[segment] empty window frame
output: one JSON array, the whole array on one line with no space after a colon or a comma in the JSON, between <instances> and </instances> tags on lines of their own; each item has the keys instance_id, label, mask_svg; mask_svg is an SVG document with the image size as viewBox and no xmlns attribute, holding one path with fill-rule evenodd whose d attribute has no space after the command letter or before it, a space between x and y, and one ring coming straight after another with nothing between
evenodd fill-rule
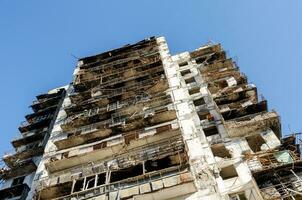
<instances>
[{"instance_id":1,"label":"empty window frame","mask_svg":"<svg viewBox=\"0 0 302 200\"><path fill-rule=\"evenodd\" d=\"M92 188L96 186L99 186L105 184L106 180L106 173L100 173L102 174L98 174L90 176L83 178L81 178L75 181L73 188L73 192L77 192L85 190Z\"/></svg>"},{"instance_id":2,"label":"empty window frame","mask_svg":"<svg viewBox=\"0 0 302 200\"><path fill-rule=\"evenodd\" d=\"M213 126L203 129L204 133L206 137L214 135L218 135L219 134L218 130L216 126Z\"/></svg>"},{"instance_id":3,"label":"empty window frame","mask_svg":"<svg viewBox=\"0 0 302 200\"><path fill-rule=\"evenodd\" d=\"M189 91L189 95L192 95L200 92L200 88L199 87L195 87L188 90Z\"/></svg>"},{"instance_id":4,"label":"empty window frame","mask_svg":"<svg viewBox=\"0 0 302 200\"><path fill-rule=\"evenodd\" d=\"M212 145L211 148L212 152L215 157L226 158L230 158L232 157L228 149L226 148L224 144L214 144L216 145Z\"/></svg>"},{"instance_id":5,"label":"empty window frame","mask_svg":"<svg viewBox=\"0 0 302 200\"><path fill-rule=\"evenodd\" d=\"M196 82L194 77L190 77L192 78L185 79L185 83L188 84L190 84Z\"/></svg>"},{"instance_id":6,"label":"empty window frame","mask_svg":"<svg viewBox=\"0 0 302 200\"><path fill-rule=\"evenodd\" d=\"M84 178L80 179L76 180L76 181L73 187L73 192L78 192L83 190L84 184Z\"/></svg>"},{"instance_id":7,"label":"empty window frame","mask_svg":"<svg viewBox=\"0 0 302 200\"><path fill-rule=\"evenodd\" d=\"M93 188L95 186L96 176L97 175L93 175L93 176L86 177L85 185L84 189L86 190L87 189Z\"/></svg>"},{"instance_id":8,"label":"empty window frame","mask_svg":"<svg viewBox=\"0 0 302 200\"><path fill-rule=\"evenodd\" d=\"M257 135L254 135L246 137L246 139L248 143L249 146L253 152L257 152L261 151L261 146L264 144L266 144L265 140L263 138L260 134L255 134Z\"/></svg>"},{"instance_id":9,"label":"empty window frame","mask_svg":"<svg viewBox=\"0 0 302 200\"><path fill-rule=\"evenodd\" d=\"M179 67L183 67L188 65L188 62L181 62L180 64L179 62Z\"/></svg>"},{"instance_id":10,"label":"empty window frame","mask_svg":"<svg viewBox=\"0 0 302 200\"><path fill-rule=\"evenodd\" d=\"M138 165L123 169L122 169L115 171L111 172L110 181L111 183L115 182L129 178L141 175L143 174L143 166L142 164L138 164Z\"/></svg>"},{"instance_id":11,"label":"empty window frame","mask_svg":"<svg viewBox=\"0 0 302 200\"><path fill-rule=\"evenodd\" d=\"M96 185L99 186L105 184L106 180L106 173L100 173L102 174L98 174L97 177L97 181Z\"/></svg>"},{"instance_id":12,"label":"empty window frame","mask_svg":"<svg viewBox=\"0 0 302 200\"><path fill-rule=\"evenodd\" d=\"M224 180L236 177L238 177L237 171L236 170L234 166L235 165L231 165L226 167L225 167L221 169L220 174L220 175L222 178Z\"/></svg>"},{"instance_id":13,"label":"empty window frame","mask_svg":"<svg viewBox=\"0 0 302 200\"><path fill-rule=\"evenodd\" d=\"M194 100L193 103L195 106L200 106L205 104L205 102L203 98L201 98Z\"/></svg>"},{"instance_id":14,"label":"empty window frame","mask_svg":"<svg viewBox=\"0 0 302 200\"><path fill-rule=\"evenodd\" d=\"M184 70L180 72L182 76L184 76L191 73L190 69L185 69L187 70Z\"/></svg>"}]
</instances>

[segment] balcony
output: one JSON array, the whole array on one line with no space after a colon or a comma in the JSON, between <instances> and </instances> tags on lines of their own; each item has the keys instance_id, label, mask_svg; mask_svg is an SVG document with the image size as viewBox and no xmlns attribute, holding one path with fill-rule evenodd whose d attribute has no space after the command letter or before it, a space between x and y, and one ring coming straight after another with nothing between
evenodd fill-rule
<instances>
[{"instance_id":1,"label":"balcony","mask_svg":"<svg viewBox=\"0 0 302 200\"><path fill-rule=\"evenodd\" d=\"M247 163L254 176L256 176L259 174L267 173L272 170L276 170L280 168L285 168L288 166L292 167L293 166L302 166L302 161L297 153L294 152L289 150L286 150L282 151L278 151L260 152L255 154L247 155L246 154L247 162Z\"/></svg>"},{"instance_id":2,"label":"balcony","mask_svg":"<svg viewBox=\"0 0 302 200\"><path fill-rule=\"evenodd\" d=\"M30 190L29 186L26 184L22 184L14 186L7 188L0 190L0 198L3 199L9 199L14 198L14 199L18 197L18 200L25 200Z\"/></svg>"},{"instance_id":3,"label":"balcony","mask_svg":"<svg viewBox=\"0 0 302 200\"><path fill-rule=\"evenodd\" d=\"M245 99L249 99L254 100L254 101L258 99L257 94L257 88L255 87L256 86L243 84L244 85L239 85L232 87L228 87L224 89L219 91L215 94L212 94L215 101L218 106L221 105L232 103L236 101L240 101Z\"/></svg>"},{"instance_id":4,"label":"balcony","mask_svg":"<svg viewBox=\"0 0 302 200\"><path fill-rule=\"evenodd\" d=\"M11 142L14 147L17 148L24 145L35 142L40 141L44 138L47 133L47 131L42 131L40 132L40 131L29 135L21 136L20 137L15 139Z\"/></svg>"},{"instance_id":5,"label":"balcony","mask_svg":"<svg viewBox=\"0 0 302 200\"><path fill-rule=\"evenodd\" d=\"M58 104L62 97L61 94L60 96L56 96L51 98L46 99L38 100L33 101L32 105L30 107L34 110L32 111L37 112L39 111L47 108Z\"/></svg>"},{"instance_id":6,"label":"balcony","mask_svg":"<svg viewBox=\"0 0 302 200\"><path fill-rule=\"evenodd\" d=\"M132 54L136 52L141 52L139 51L145 52L149 52L150 50L149 48L156 50L157 50L157 45L155 37L150 37L139 42L131 45L127 45L123 47L106 52L96 55L83 58L79 60L83 63L80 67L80 69L92 69L101 65L105 65L108 63L124 58L126 58Z\"/></svg>"},{"instance_id":7,"label":"balcony","mask_svg":"<svg viewBox=\"0 0 302 200\"><path fill-rule=\"evenodd\" d=\"M14 153L7 154L3 156L3 159L7 166L11 168L13 168L17 166L24 160L31 158L35 156L39 156L43 154L44 150L44 147L40 146L30 146L28 147L27 147L22 151Z\"/></svg>"},{"instance_id":8,"label":"balcony","mask_svg":"<svg viewBox=\"0 0 302 200\"><path fill-rule=\"evenodd\" d=\"M116 171L111 172L112 176L106 177L104 173L93 175L74 180L74 185L71 181L60 183L56 185L50 185L51 181L41 181L38 188L40 197L42 199L68 200L75 199L83 199L95 197L103 197L109 194L114 200L118 195L122 199L142 195L149 195L152 193L160 199L160 197L172 195L178 196L180 193L185 194L192 193L196 191L193 181L193 178L186 164L184 164L165 168L146 173L138 172L139 170L129 172L127 175L120 176L119 179L113 178ZM174 191L174 193L165 194L168 188ZM121 170L116 173L124 173L128 171ZM182 190L179 191L179 185L181 185Z\"/></svg>"},{"instance_id":9,"label":"balcony","mask_svg":"<svg viewBox=\"0 0 302 200\"><path fill-rule=\"evenodd\" d=\"M142 135L147 134L151 132L155 134L160 134L163 132L168 131L172 131L172 127L169 122L169 124L165 123L152 127L146 127L143 129L136 130L128 132L121 132L123 131L118 129L112 128L107 128L97 123L96 124L92 124L87 126L81 127L69 133L67 138L62 140L56 141L53 143L57 146L58 150L65 149L80 145L94 142L106 139L106 138L115 136L121 134L122 134L125 139L125 143L129 142L130 138L134 140L139 139L140 135Z\"/></svg>"},{"instance_id":10,"label":"balcony","mask_svg":"<svg viewBox=\"0 0 302 200\"><path fill-rule=\"evenodd\" d=\"M118 80L125 80L133 78L138 78L139 76L147 74L151 72L153 68L157 66L161 66L161 63L159 53L152 54L148 54L147 57L141 58L143 57L135 57L125 60L129 65L115 64L117 65L121 65L117 68L112 66L112 62L108 67L101 70L97 73L95 72L91 73L88 71L77 74L74 81L74 87L76 91L83 91L96 86L100 84L109 83L114 83ZM140 61L143 60L143 63Z\"/></svg>"},{"instance_id":11,"label":"balcony","mask_svg":"<svg viewBox=\"0 0 302 200\"><path fill-rule=\"evenodd\" d=\"M145 136L136 140L129 141L129 145L125 145L125 140L123 137L119 137L111 138L111 140L105 141L101 141L93 143L81 148L81 150L77 149L72 150L59 153L52 157L49 162L45 164L46 169L50 172L60 171L91 162L96 162L100 160L111 158L119 155L122 156L126 156L123 154L128 154L128 160L130 155L136 156L131 159L135 160L139 160L144 157L150 158L154 156L160 157L162 155L168 154L177 151L183 151L184 147L179 130L174 131L170 131L164 134ZM158 151L161 149L165 149L166 150ZM153 149L153 151L149 150L147 149Z\"/></svg>"},{"instance_id":12,"label":"balcony","mask_svg":"<svg viewBox=\"0 0 302 200\"><path fill-rule=\"evenodd\" d=\"M57 109L57 105L54 105L38 111L27 115L25 117L27 121L36 120L34 119L48 114L52 114L55 113L56 109Z\"/></svg>"},{"instance_id":13,"label":"balcony","mask_svg":"<svg viewBox=\"0 0 302 200\"><path fill-rule=\"evenodd\" d=\"M29 120L31 121L26 121L22 122L20 128L19 126L19 131L22 133L31 131L36 129L40 129L45 127L48 126L53 118L53 114L48 114L43 116L37 117L36 118Z\"/></svg>"},{"instance_id":14,"label":"balcony","mask_svg":"<svg viewBox=\"0 0 302 200\"><path fill-rule=\"evenodd\" d=\"M10 169L4 169L0 170L0 179L8 179L20 176L23 176L31 173L35 171L36 171L37 167L35 163L34 163L32 159L29 159L20 163L14 167Z\"/></svg>"},{"instance_id":15,"label":"balcony","mask_svg":"<svg viewBox=\"0 0 302 200\"><path fill-rule=\"evenodd\" d=\"M274 111L271 112L266 112L254 114L246 116L225 122L225 126L228 134L231 137L242 137L259 132L267 130L270 127L279 138L281 135L281 129L280 120L278 114Z\"/></svg>"},{"instance_id":16,"label":"balcony","mask_svg":"<svg viewBox=\"0 0 302 200\"><path fill-rule=\"evenodd\" d=\"M121 99L127 99L133 96L144 94L152 95L157 94L164 91L168 89L168 84L166 80L161 76L164 74L156 76L151 79L137 80L124 86L107 89L105 88L96 87L87 91L78 93L75 92L69 95L70 98L72 103L80 104L84 104L85 101L93 101L96 99L110 100L110 98L116 98L128 94L128 98L124 97ZM133 95L129 95L130 92Z\"/></svg>"},{"instance_id":17,"label":"balcony","mask_svg":"<svg viewBox=\"0 0 302 200\"><path fill-rule=\"evenodd\" d=\"M70 117L65 120L61 125L62 130L66 132L70 132L80 127L85 125L97 123L106 127L111 127L120 126L124 131L128 131L142 128L147 125L154 125L169 121L176 119L176 112L173 110L169 110L168 106L172 101L167 97L164 101L152 102L149 105L148 102L145 104L139 104L133 105L117 110L116 112L112 111L107 111L107 108L100 108L92 109L76 115ZM151 108L148 106L157 106ZM144 108L149 108L145 110Z\"/></svg>"},{"instance_id":18,"label":"balcony","mask_svg":"<svg viewBox=\"0 0 302 200\"><path fill-rule=\"evenodd\" d=\"M267 101L265 100L260 102L254 103L252 101L248 100L248 101L229 104L228 107L229 108L227 111L221 112L222 115L225 121L230 120L250 115L267 111Z\"/></svg>"},{"instance_id":19,"label":"balcony","mask_svg":"<svg viewBox=\"0 0 302 200\"><path fill-rule=\"evenodd\" d=\"M210 55L208 54L213 54L213 53L222 51L222 48L220 44L211 45L213 44L209 45L208 45L201 47L198 49L192 52L190 52L190 56L193 58L197 58L203 56Z\"/></svg>"}]
</instances>

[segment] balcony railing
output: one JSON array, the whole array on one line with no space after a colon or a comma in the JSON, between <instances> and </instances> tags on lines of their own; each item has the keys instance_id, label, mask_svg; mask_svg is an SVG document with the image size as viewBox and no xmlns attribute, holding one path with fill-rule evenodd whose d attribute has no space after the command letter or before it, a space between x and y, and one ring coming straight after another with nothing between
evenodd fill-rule
<instances>
[{"instance_id":1,"label":"balcony railing","mask_svg":"<svg viewBox=\"0 0 302 200\"><path fill-rule=\"evenodd\" d=\"M111 192L117 192L121 194L126 190L143 185L147 185L150 187L150 191L154 191L165 188L170 187L189 182L193 182L193 178L191 174L188 170L186 165L182 166L176 166L157 171L152 172L119 181L106 184L87 189L87 188L81 191L72 193L68 195L60 197L54 198L54 200L62 200L81 199L88 196L91 197L101 196L102 195ZM43 193L43 189L51 188L50 181L46 176L46 179L40 181L37 189L38 193ZM139 194L145 194L142 190Z\"/></svg>"},{"instance_id":2,"label":"balcony railing","mask_svg":"<svg viewBox=\"0 0 302 200\"><path fill-rule=\"evenodd\" d=\"M289 150L283 150L285 151L266 152L255 154L247 155L247 162L249 167L253 173L263 171L280 167L287 165L294 165L295 162L302 161L299 156L296 153Z\"/></svg>"}]
</instances>

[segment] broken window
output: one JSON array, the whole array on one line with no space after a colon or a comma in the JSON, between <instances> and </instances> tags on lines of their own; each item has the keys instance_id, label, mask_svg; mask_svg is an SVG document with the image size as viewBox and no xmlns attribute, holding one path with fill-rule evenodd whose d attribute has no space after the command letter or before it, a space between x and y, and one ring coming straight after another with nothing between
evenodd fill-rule
<instances>
[{"instance_id":1,"label":"broken window","mask_svg":"<svg viewBox=\"0 0 302 200\"><path fill-rule=\"evenodd\" d=\"M202 130L204 131L206 137L214 135L219 134L218 130L216 126L211 126L213 127L209 127Z\"/></svg>"},{"instance_id":2,"label":"broken window","mask_svg":"<svg viewBox=\"0 0 302 200\"><path fill-rule=\"evenodd\" d=\"M187 70L181 71L181 75L184 76L191 73L191 72L188 68Z\"/></svg>"},{"instance_id":3,"label":"broken window","mask_svg":"<svg viewBox=\"0 0 302 200\"><path fill-rule=\"evenodd\" d=\"M138 165L115 171L111 172L110 183L115 182L129 178L141 175L142 173L143 175L143 168L142 164L138 164Z\"/></svg>"},{"instance_id":4,"label":"broken window","mask_svg":"<svg viewBox=\"0 0 302 200\"><path fill-rule=\"evenodd\" d=\"M106 173L101 173L103 174L98 174L97 177L97 186L99 186L105 184L106 178Z\"/></svg>"},{"instance_id":5,"label":"broken window","mask_svg":"<svg viewBox=\"0 0 302 200\"><path fill-rule=\"evenodd\" d=\"M224 144L215 144L217 145L212 145L211 148L212 152L215 157L227 158L231 158L231 155L229 151L225 146Z\"/></svg>"},{"instance_id":6,"label":"broken window","mask_svg":"<svg viewBox=\"0 0 302 200\"><path fill-rule=\"evenodd\" d=\"M85 189L89 189L94 187L95 183L95 178L96 176L95 175L93 176L86 177Z\"/></svg>"},{"instance_id":7,"label":"broken window","mask_svg":"<svg viewBox=\"0 0 302 200\"><path fill-rule=\"evenodd\" d=\"M73 192L77 192L82 191L84 182L84 179L78 179L80 180L76 180L76 181L73 188Z\"/></svg>"},{"instance_id":8,"label":"broken window","mask_svg":"<svg viewBox=\"0 0 302 200\"><path fill-rule=\"evenodd\" d=\"M25 176L21 176L23 177L20 177L13 179L11 186L14 186L22 184L25 178Z\"/></svg>"},{"instance_id":9,"label":"broken window","mask_svg":"<svg viewBox=\"0 0 302 200\"><path fill-rule=\"evenodd\" d=\"M196 106L204 105L205 103L204 99L202 98L198 99L197 99L193 101L193 104Z\"/></svg>"},{"instance_id":10,"label":"broken window","mask_svg":"<svg viewBox=\"0 0 302 200\"><path fill-rule=\"evenodd\" d=\"M149 160L145 162L145 168L146 172L156 171L159 170L170 167L171 165L172 167L171 159L169 157L165 157L157 160Z\"/></svg>"},{"instance_id":11,"label":"broken window","mask_svg":"<svg viewBox=\"0 0 302 200\"><path fill-rule=\"evenodd\" d=\"M189 89L189 94L192 95L198 93L199 93L200 89L199 87L196 87Z\"/></svg>"},{"instance_id":12,"label":"broken window","mask_svg":"<svg viewBox=\"0 0 302 200\"><path fill-rule=\"evenodd\" d=\"M253 152L256 152L261 151L261 146L266 143L262 136L259 134L255 134L257 135L254 135L246 137L247 143L248 141L249 146Z\"/></svg>"},{"instance_id":13,"label":"broken window","mask_svg":"<svg viewBox=\"0 0 302 200\"><path fill-rule=\"evenodd\" d=\"M185 83L188 84L196 82L194 78L195 77L190 77L192 78L185 79Z\"/></svg>"},{"instance_id":14,"label":"broken window","mask_svg":"<svg viewBox=\"0 0 302 200\"><path fill-rule=\"evenodd\" d=\"M234 166L235 165L230 165L230 166L222 168L220 172L220 175L222 178L224 180L236 177L238 177L237 171L236 170Z\"/></svg>"},{"instance_id":15,"label":"broken window","mask_svg":"<svg viewBox=\"0 0 302 200\"><path fill-rule=\"evenodd\" d=\"M179 63L179 67L183 67L189 64L187 63L189 62L181 62L183 63Z\"/></svg>"}]
</instances>

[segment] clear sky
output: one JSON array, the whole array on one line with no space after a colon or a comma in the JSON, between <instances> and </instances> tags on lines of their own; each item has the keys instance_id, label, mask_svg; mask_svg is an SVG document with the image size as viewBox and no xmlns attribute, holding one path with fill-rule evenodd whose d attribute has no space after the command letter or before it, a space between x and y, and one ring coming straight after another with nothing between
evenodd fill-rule
<instances>
[{"instance_id":1,"label":"clear sky","mask_svg":"<svg viewBox=\"0 0 302 200\"><path fill-rule=\"evenodd\" d=\"M302 95L301 91L302 55L302 0L257 0L249 1L197 0L193 1L187 0L180 1L176 0L106 0L53 0L47 1L35 0L0 0L0 63L1 73L0 84L1 88L0 109L0 153L11 150L10 140L18 134L18 127L23 120L25 115L31 112L28 107L37 94L47 91L52 88L67 84L72 81L72 73L76 64L76 60L72 55L79 57L88 56L135 42L150 36L166 36L171 52L175 53L194 49L210 40L221 43L231 57L238 61L241 71L249 76L249 81L257 85L259 94L263 94L268 101L270 109L276 109L281 115L283 132L288 133L292 131L301 131Z\"/></svg>"}]
</instances>

